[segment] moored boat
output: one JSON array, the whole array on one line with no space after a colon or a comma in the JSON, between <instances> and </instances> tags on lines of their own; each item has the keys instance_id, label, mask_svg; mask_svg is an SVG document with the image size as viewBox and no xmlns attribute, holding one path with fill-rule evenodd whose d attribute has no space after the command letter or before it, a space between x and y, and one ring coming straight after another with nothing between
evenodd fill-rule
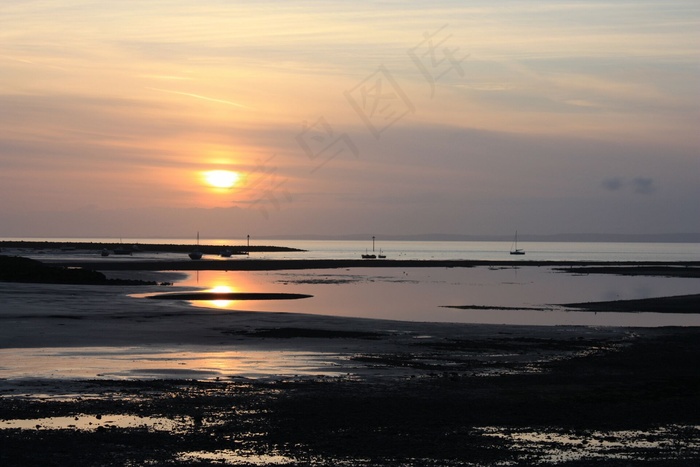
<instances>
[{"instance_id":1,"label":"moored boat","mask_svg":"<svg viewBox=\"0 0 700 467\"><path fill-rule=\"evenodd\" d=\"M374 255L375 245L375 238L373 235L372 239L373 243L373 253L371 254L368 253L366 249L366 253L361 255L362 258L365 259L376 259L377 257L375 253Z\"/></svg>"},{"instance_id":2,"label":"moored boat","mask_svg":"<svg viewBox=\"0 0 700 467\"><path fill-rule=\"evenodd\" d=\"M525 251L523 249L519 249L517 246L517 231L516 229L514 241L510 253L512 255L525 255Z\"/></svg>"},{"instance_id":3,"label":"moored boat","mask_svg":"<svg viewBox=\"0 0 700 467\"><path fill-rule=\"evenodd\" d=\"M190 259L194 260L198 260L202 258L203 254L202 253L199 249L199 231L197 234L197 242L195 250L191 251L188 255Z\"/></svg>"}]
</instances>

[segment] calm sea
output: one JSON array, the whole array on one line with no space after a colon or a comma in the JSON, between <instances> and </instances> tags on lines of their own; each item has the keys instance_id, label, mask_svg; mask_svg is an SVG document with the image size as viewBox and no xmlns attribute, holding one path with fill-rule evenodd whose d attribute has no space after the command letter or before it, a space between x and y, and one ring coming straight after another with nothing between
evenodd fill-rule
<instances>
[{"instance_id":1,"label":"calm sea","mask_svg":"<svg viewBox=\"0 0 700 467\"><path fill-rule=\"evenodd\" d=\"M526 251L525 256L513 256L509 254L512 246L510 242L484 242L388 241L386 242L375 242L374 249L375 254L381 252L391 259L436 259L511 260L515 259L530 260L575 260L630 261L685 261L700 260L700 244L656 243L581 243L547 242L519 243L518 247ZM366 252L372 252L372 241L282 241L281 245L307 250L304 255L315 258L356 258Z\"/></svg>"},{"instance_id":2,"label":"calm sea","mask_svg":"<svg viewBox=\"0 0 700 467\"><path fill-rule=\"evenodd\" d=\"M594 242L520 242L517 247L526 250L525 256L513 256L508 253L512 247L511 242L414 241L387 241L375 240L373 252L385 254L389 259L448 259L471 260L513 260L618 261L700 261L700 243L616 243ZM250 238L250 245L269 245L290 247L305 250L301 252L255 253L253 257L267 259L353 259L373 250L373 240L363 241L258 239ZM91 242L132 245L147 244L196 244L196 239L132 238L116 239L94 238L2 238L1 240L48 241L57 242ZM246 245L248 239L213 239L201 238L200 243L210 245ZM159 254L156 259L171 259L169 254ZM152 255L139 253L145 259Z\"/></svg>"}]
</instances>

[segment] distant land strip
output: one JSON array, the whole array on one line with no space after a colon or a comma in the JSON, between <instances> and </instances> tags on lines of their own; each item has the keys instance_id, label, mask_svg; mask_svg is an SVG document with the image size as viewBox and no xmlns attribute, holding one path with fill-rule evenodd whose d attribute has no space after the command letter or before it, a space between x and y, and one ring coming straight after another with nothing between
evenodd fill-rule
<instances>
[{"instance_id":1,"label":"distant land strip","mask_svg":"<svg viewBox=\"0 0 700 467\"><path fill-rule=\"evenodd\" d=\"M479 305L467 305L459 306L455 305L443 306L447 308L470 310L510 310L517 311L528 310L543 311L550 310L554 306L593 312L613 312L636 313L642 312L696 314L700 312L700 294L639 299L607 301L561 304L542 307L514 307Z\"/></svg>"},{"instance_id":2,"label":"distant land strip","mask_svg":"<svg viewBox=\"0 0 700 467\"><path fill-rule=\"evenodd\" d=\"M224 300L234 300L238 301L245 300L287 300L309 298L313 295L290 293L252 293L230 292L181 292L179 293L167 293L150 295L146 297L150 299L171 300L205 300L209 301Z\"/></svg>"},{"instance_id":3,"label":"distant land strip","mask_svg":"<svg viewBox=\"0 0 700 467\"><path fill-rule=\"evenodd\" d=\"M142 252L158 252L187 253L196 248L204 254L218 254L224 249L228 249L235 255L241 255L247 252L302 252L306 250L280 246L260 245L219 245L166 244L152 244L105 242L68 242L46 241L0 241L0 249L66 250L82 250L95 251L120 249L135 253Z\"/></svg>"},{"instance_id":4,"label":"distant land strip","mask_svg":"<svg viewBox=\"0 0 700 467\"><path fill-rule=\"evenodd\" d=\"M186 271L211 270L237 271L254 270L291 270L314 269L359 268L424 268L428 267L465 268L482 266L499 267L572 267L571 273L583 274L581 266L604 266L604 268L598 268L595 273L617 274L617 267L625 266L624 274L631 274L634 266L654 266L653 268L639 269L638 275L693 277L700 277L700 262L620 262L584 261L470 260L403 260L379 259L246 259L211 260L142 261L138 260L116 261L101 261L97 259L90 261L79 261L65 260L45 261L49 264L105 271L110 270ZM568 273L569 269L559 269L563 273Z\"/></svg>"},{"instance_id":5,"label":"distant land strip","mask_svg":"<svg viewBox=\"0 0 700 467\"><path fill-rule=\"evenodd\" d=\"M95 285L155 285L157 282L125 279L109 279L102 273L91 268L71 268L48 265L36 260L22 257L0 255L0 282L37 283Z\"/></svg>"},{"instance_id":6,"label":"distant land strip","mask_svg":"<svg viewBox=\"0 0 700 467\"><path fill-rule=\"evenodd\" d=\"M700 313L700 294L688 295L639 299L598 302L575 303L563 304L565 307L582 309L587 311L602 312L650 312L673 313Z\"/></svg>"},{"instance_id":7,"label":"distant land strip","mask_svg":"<svg viewBox=\"0 0 700 467\"><path fill-rule=\"evenodd\" d=\"M637 265L633 266L601 267L581 267L555 268L557 271L580 275L599 274L610 274L630 276L637 276L641 275L652 276L683 277L700 277L700 270L696 267L683 267L663 265Z\"/></svg>"}]
</instances>

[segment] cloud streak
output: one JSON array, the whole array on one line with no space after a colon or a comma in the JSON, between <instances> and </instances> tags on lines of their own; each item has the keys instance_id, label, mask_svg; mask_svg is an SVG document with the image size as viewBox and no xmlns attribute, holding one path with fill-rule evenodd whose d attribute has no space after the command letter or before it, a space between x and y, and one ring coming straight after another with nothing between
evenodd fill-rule
<instances>
[{"instance_id":1,"label":"cloud streak","mask_svg":"<svg viewBox=\"0 0 700 467\"><path fill-rule=\"evenodd\" d=\"M635 193L640 194L646 195L653 194L657 189L652 178L647 178L637 177L632 180L633 189Z\"/></svg>"},{"instance_id":2,"label":"cloud streak","mask_svg":"<svg viewBox=\"0 0 700 467\"><path fill-rule=\"evenodd\" d=\"M242 104L223 99L214 98L192 93L183 92L156 88L147 88L147 89L159 92L190 97L195 99L199 99L211 102L234 106L240 108L249 108Z\"/></svg>"},{"instance_id":3,"label":"cloud streak","mask_svg":"<svg viewBox=\"0 0 700 467\"><path fill-rule=\"evenodd\" d=\"M615 192L619 192L628 187L634 194L647 195L651 195L657 191L657 187L655 182L652 178L642 177L636 177L628 181L621 177L613 177L611 178L607 178L601 183L602 187L608 191Z\"/></svg>"}]
</instances>

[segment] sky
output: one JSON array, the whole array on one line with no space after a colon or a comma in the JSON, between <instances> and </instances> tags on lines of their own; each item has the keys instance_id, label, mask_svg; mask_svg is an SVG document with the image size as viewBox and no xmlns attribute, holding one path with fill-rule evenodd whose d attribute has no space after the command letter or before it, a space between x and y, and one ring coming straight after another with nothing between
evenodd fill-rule
<instances>
[{"instance_id":1,"label":"sky","mask_svg":"<svg viewBox=\"0 0 700 467\"><path fill-rule=\"evenodd\" d=\"M642 234L700 232L700 4L696 0L440 1L147 1L4 0L0 6L0 237L190 238L234 238L297 235L405 235L434 233L476 235L546 234L582 232Z\"/></svg>"}]
</instances>

